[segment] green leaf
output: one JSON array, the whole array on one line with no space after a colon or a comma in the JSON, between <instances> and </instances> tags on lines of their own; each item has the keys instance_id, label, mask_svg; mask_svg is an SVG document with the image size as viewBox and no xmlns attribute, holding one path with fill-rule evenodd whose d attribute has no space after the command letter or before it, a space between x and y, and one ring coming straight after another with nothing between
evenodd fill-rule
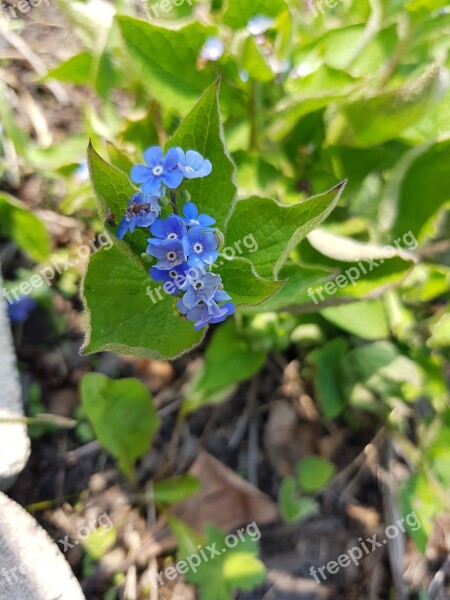
<instances>
[{"instance_id":1,"label":"green leaf","mask_svg":"<svg viewBox=\"0 0 450 600\"><path fill-rule=\"evenodd\" d=\"M315 305L322 308L342 303L342 299L367 298L368 295L380 294L388 288L401 282L412 268L414 264L412 257L407 250L407 246L399 237L400 245L405 250L401 252L402 258L398 257L378 259L370 256L357 262L347 262L337 261L318 252L309 244L309 240L304 240L297 250L301 261L311 266L320 267L328 267L330 271L329 281L324 284L314 284L308 291ZM337 256L344 256L347 251L344 245L342 248L336 247L333 252ZM360 245L361 256L364 256L364 245ZM405 241L410 241L408 236Z\"/></svg>"},{"instance_id":2,"label":"green leaf","mask_svg":"<svg viewBox=\"0 0 450 600\"><path fill-rule=\"evenodd\" d=\"M298 481L301 489L305 492L315 492L325 487L335 472L335 467L332 463L317 456L309 456L301 460L296 466Z\"/></svg>"},{"instance_id":3,"label":"green leaf","mask_svg":"<svg viewBox=\"0 0 450 600\"><path fill-rule=\"evenodd\" d=\"M420 120L403 132L401 138L409 143L418 144L424 143L428 141L434 141L440 138L445 139L448 135L450 131L450 88L440 101L435 106L432 111L427 111Z\"/></svg>"},{"instance_id":4,"label":"green leaf","mask_svg":"<svg viewBox=\"0 0 450 600\"><path fill-rule=\"evenodd\" d=\"M347 332L367 340L375 340L389 337L389 327L383 302L379 300L374 300L348 304L340 306L327 308L321 311L322 316L330 322Z\"/></svg>"},{"instance_id":5,"label":"green leaf","mask_svg":"<svg viewBox=\"0 0 450 600\"><path fill-rule=\"evenodd\" d=\"M345 405L345 399L340 388L341 377L340 368L340 360L348 353L348 344L346 340L341 338L337 338L309 355L308 360L313 363L316 367L314 375L314 386L325 416L328 419L333 419L341 413Z\"/></svg>"},{"instance_id":6,"label":"green leaf","mask_svg":"<svg viewBox=\"0 0 450 600\"><path fill-rule=\"evenodd\" d=\"M79 165L85 155L86 139L85 134L80 135L73 135L48 148L28 147L27 152L27 158L35 168L51 172L61 169L68 166Z\"/></svg>"},{"instance_id":7,"label":"green leaf","mask_svg":"<svg viewBox=\"0 0 450 600\"><path fill-rule=\"evenodd\" d=\"M424 237L431 234L434 230L437 218L446 205L450 200L450 173L448 166L450 159L450 140L434 144L419 155L409 164L397 189L397 195L392 200L397 217L394 226L393 235L401 236L412 231L419 240Z\"/></svg>"},{"instance_id":8,"label":"green leaf","mask_svg":"<svg viewBox=\"0 0 450 600\"><path fill-rule=\"evenodd\" d=\"M0 192L0 235L8 238L15 242L22 251L38 262L42 262L48 259L51 249L49 233L41 220L35 215L22 203L8 194Z\"/></svg>"},{"instance_id":9,"label":"green leaf","mask_svg":"<svg viewBox=\"0 0 450 600\"><path fill-rule=\"evenodd\" d=\"M194 494L200 490L200 483L198 479L189 474L178 477L156 482L153 487L153 498L156 504L163 505L172 504L180 501Z\"/></svg>"},{"instance_id":10,"label":"green leaf","mask_svg":"<svg viewBox=\"0 0 450 600\"><path fill-rule=\"evenodd\" d=\"M168 512L167 515L167 519L172 530L178 541L178 556L183 559L188 557L190 555L198 552L199 546L203 545L205 542L204 536L196 532L183 522Z\"/></svg>"},{"instance_id":11,"label":"green leaf","mask_svg":"<svg viewBox=\"0 0 450 600\"><path fill-rule=\"evenodd\" d=\"M255 273L251 264L247 261L240 258L229 261L222 261L220 258L218 266L214 271L221 275L224 288L231 297L237 307L254 307L266 301L276 294L281 289L285 283L284 281L269 281L261 278Z\"/></svg>"},{"instance_id":12,"label":"green leaf","mask_svg":"<svg viewBox=\"0 0 450 600\"><path fill-rule=\"evenodd\" d=\"M210 160L213 166L213 171L208 177L195 179L190 182L185 182L182 189L188 189L200 211L215 216L218 230L222 230L233 208L236 196L235 167L225 146L224 136L220 113L219 100L220 83L217 82L208 89L185 119L177 132L167 145L167 149L171 147L180 146L185 150L194 149Z\"/></svg>"},{"instance_id":13,"label":"green leaf","mask_svg":"<svg viewBox=\"0 0 450 600\"><path fill-rule=\"evenodd\" d=\"M327 121L327 133L326 140L329 145L344 145L365 148L374 146L395 138L421 118L425 111L429 110L446 89L444 72L436 65L432 65L421 77L399 89L380 93L340 105L336 110L330 110Z\"/></svg>"},{"instance_id":14,"label":"green leaf","mask_svg":"<svg viewBox=\"0 0 450 600\"><path fill-rule=\"evenodd\" d=\"M241 54L241 65L248 73L251 78L258 81L267 82L274 79L274 74L266 59L257 45L253 37L250 36L245 39Z\"/></svg>"},{"instance_id":15,"label":"green leaf","mask_svg":"<svg viewBox=\"0 0 450 600\"><path fill-rule=\"evenodd\" d=\"M287 264L280 272L280 278L286 282L275 295L271 297L260 305L243 309L245 313L266 312L286 310L299 307L304 304L306 310L312 307L312 301L308 294L308 290L311 286L322 285L328 280L329 270L304 267L296 264Z\"/></svg>"},{"instance_id":16,"label":"green leaf","mask_svg":"<svg viewBox=\"0 0 450 600\"><path fill-rule=\"evenodd\" d=\"M77 85L88 85L91 83L94 64L94 59L91 52L85 51L71 57L67 60L61 63L49 71L44 78L49 79L56 79L56 80Z\"/></svg>"},{"instance_id":17,"label":"green leaf","mask_svg":"<svg viewBox=\"0 0 450 600\"><path fill-rule=\"evenodd\" d=\"M450 348L450 312L445 312L438 313L432 320L430 324L430 329L431 335L427 342L427 346L430 348Z\"/></svg>"},{"instance_id":18,"label":"green leaf","mask_svg":"<svg viewBox=\"0 0 450 600\"><path fill-rule=\"evenodd\" d=\"M236 551L225 558L223 569L223 575L225 580L234 588L250 591L264 581L266 573L265 566L257 556L248 552L242 552Z\"/></svg>"},{"instance_id":19,"label":"green leaf","mask_svg":"<svg viewBox=\"0 0 450 600\"><path fill-rule=\"evenodd\" d=\"M253 16L275 17L288 7L284 0L228 0L227 7L223 17L223 23L234 29L239 29L245 27Z\"/></svg>"},{"instance_id":20,"label":"green leaf","mask_svg":"<svg viewBox=\"0 0 450 600\"><path fill-rule=\"evenodd\" d=\"M246 591L250 590L264 581L266 574L266 570L263 563L257 557L258 548L257 541L247 536L243 541L236 535L239 543L234 547L227 546L226 539L226 533L212 526L206 526L207 540L206 545L217 549L221 553L210 561L202 561L195 572L190 567L185 576L190 583L195 583L199 586L201 600L230 600L234 589ZM189 559L185 553L182 558Z\"/></svg>"},{"instance_id":21,"label":"green leaf","mask_svg":"<svg viewBox=\"0 0 450 600\"><path fill-rule=\"evenodd\" d=\"M82 292L87 314L87 327L86 340L82 350L84 354L107 350L140 357L161 359L177 357L197 345L205 334L194 331L192 323L182 319L176 310L174 297L166 295L161 287L151 280L140 260L133 256L127 245L117 239L109 250L103 249L91 256L88 269L84 279Z\"/></svg>"},{"instance_id":22,"label":"green leaf","mask_svg":"<svg viewBox=\"0 0 450 600\"><path fill-rule=\"evenodd\" d=\"M339 365L341 377L341 387L345 396L353 405L385 416L388 406L388 400L392 398L402 398L406 395L401 391L404 384L420 387L422 379L422 372L416 364L406 356L402 355L400 351L394 344L384 341L380 341L366 345L354 349L341 359ZM385 403L380 403L381 399Z\"/></svg>"},{"instance_id":23,"label":"green leaf","mask_svg":"<svg viewBox=\"0 0 450 600\"><path fill-rule=\"evenodd\" d=\"M299 492L297 483L294 477L289 476L282 479L281 486L280 485L279 500L280 509L283 519L288 523L292 523L300 521L318 513L318 504L313 498L305 497L301 497Z\"/></svg>"},{"instance_id":24,"label":"green leaf","mask_svg":"<svg viewBox=\"0 0 450 600\"><path fill-rule=\"evenodd\" d=\"M259 248L255 252L243 254L253 265L260 276L268 278L277 277L280 270L294 246L312 230L325 220L336 205L346 182L344 181L327 192L290 206L283 206L270 199L254 197L237 202L235 211L232 215L226 230L226 244L230 246L235 242L243 239L249 234L249 225Z\"/></svg>"},{"instance_id":25,"label":"green leaf","mask_svg":"<svg viewBox=\"0 0 450 600\"><path fill-rule=\"evenodd\" d=\"M81 385L81 393L83 406L93 426L96 435L101 445L115 457L121 470L128 475L133 472L135 461L149 451L153 437L160 424L150 393L142 382L131 378L114 381L99 373L89 373L83 379Z\"/></svg>"},{"instance_id":26,"label":"green leaf","mask_svg":"<svg viewBox=\"0 0 450 600\"><path fill-rule=\"evenodd\" d=\"M437 483L431 480L422 472L411 476L404 484L400 490L401 514L410 516L413 515L414 520L409 519L413 526L412 528L406 520L405 524L408 532L420 551L425 554L428 539L435 529L435 520L437 515L446 511L446 507L437 488Z\"/></svg>"},{"instance_id":27,"label":"green leaf","mask_svg":"<svg viewBox=\"0 0 450 600\"><path fill-rule=\"evenodd\" d=\"M182 112L191 108L206 87L211 84L213 76L209 70L200 71L194 68L200 52L208 36L213 35L216 30L212 27L207 27L197 21L177 29L169 29L153 25L144 21L124 16L119 16L118 21L125 44L138 70L143 82L148 88L152 96L158 100L164 107Z\"/></svg>"},{"instance_id":28,"label":"green leaf","mask_svg":"<svg viewBox=\"0 0 450 600\"><path fill-rule=\"evenodd\" d=\"M220 391L230 391L236 383L248 379L262 367L266 359L266 351L252 347L251 340L237 330L235 320L229 320L220 327L214 334L205 354L205 364L197 377L189 387L182 407L183 413L189 413L204 405L212 402ZM218 395L217 398L219 402L224 399L224 395Z\"/></svg>"},{"instance_id":29,"label":"green leaf","mask_svg":"<svg viewBox=\"0 0 450 600\"><path fill-rule=\"evenodd\" d=\"M282 99L275 109L273 121L269 129L269 135L278 141L293 131L291 130L303 116L324 108L334 101L347 97L349 93L361 85L354 77L344 71L332 68L323 64L320 68L305 77L286 82L288 96Z\"/></svg>"},{"instance_id":30,"label":"green leaf","mask_svg":"<svg viewBox=\"0 0 450 600\"><path fill-rule=\"evenodd\" d=\"M120 220L126 209L131 196L137 191L132 185L127 175L122 171L103 160L95 150L90 141L87 152L87 157L91 180L98 202L99 215L104 225L108 215L108 209Z\"/></svg>"},{"instance_id":31,"label":"green leaf","mask_svg":"<svg viewBox=\"0 0 450 600\"><path fill-rule=\"evenodd\" d=\"M418 11L422 9L428 13L431 11L437 10L448 5L447 0L410 0L406 2L406 7L409 11L413 12Z\"/></svg>"},{"instance_id":32,"label":"green leaf","mask_svg":"<svg viewBox=\"0 0 450 600\"><path fill-rule=\"evenodd\" d=\"M101 560L112 548L115 544L117 539L117 533L116 529L112 527L108 529L102 527L98 527L88 535L82 542L83 548L88 555L88 556L97 561Z\"/></svg>"}]
</instances>

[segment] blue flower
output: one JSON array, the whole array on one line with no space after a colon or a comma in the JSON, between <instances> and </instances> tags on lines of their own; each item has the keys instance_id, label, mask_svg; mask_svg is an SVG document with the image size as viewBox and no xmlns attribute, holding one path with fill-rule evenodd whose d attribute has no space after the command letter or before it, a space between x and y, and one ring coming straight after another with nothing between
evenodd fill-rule
<instances>
[{"instance_id":1,"label":"blue flower","mask_svg":"<svg viewBox=\"0 0 450 600\"><path fill-rule=\"evenodd\" d=\"M212 273L206 273L202 274L198 274L195 278L188 277L188 282L186 286L187 290L183 297L183 303L188 309L192 309L200 302L202 302L209 306L212 304L215 295L221 285L222 281L220 276ZM230 300L231 298L227 294L225 300Z\"/></svg>"},{"instance_id":2,"label":"blue flower","mask_svg":"<svg viewBox=\"0 0 450 600\"><path fill-rule=\"evenodd\" d=\"M84 182L89 180L89 171L86 159L80 163L75 172L75 176L80 182Z\"/></svg>"},{"instance_id":3,"label":"blue flower","mask_svg":"<svg viewBox=\"0 0 450 600\"><path fill-rule=\"evenodd\" d=\"M186 234L186 227L183 221L175 215L170 215L165 219L159 219L150 227L150 231L156 239L152 238L147 239L150 245L160 246L163 241L174 239L182 240L182 239Z\"/></svg>"},{"instance_id":4,"label":"blue flower","mask_svg":"<svg viewBox=\"0 0 450 600\"><path fill-rule=\"evenodd\" d=\"M201 226L206 229L217 222L210 215L204 214L199 215L198 209L194 203L189 202L184 205L183 209L183 213L185 218L179 217L187 225L191 227L197 226Z\"/></svg>"},{"instance_id":5,"label":"blue flower","mask_svg":"<svg viewBox=\"0 0 450 600\"><path fill-rule=\"evenodd\" d=\"M185 153L181 148L176 148L178 155L178 167L186 179L192 179L209 176L212 171L212 165L210 161L202 157L199 153L194 150L190 150Z\"/></svg>"},{"instance_id":6,"label":"blue flower","mask_svg":"<svg viewBox=\"0 0 450 600\"><path fill-rule=\"evenodd\" d=\"M147 149L144 153L144 159L147 166L143 165L135 165L131 171L131 178L134 183L140 184L143 192L153 195L162 195L162 188L163 184L171 189L177 188L181 183L183 179L183 174L178 168L178 163L179 159L177 150L174 148L170 149L164 157L161 147L155 146Z\"/></svg>"},{"instance_id":7,"label":"blue flower","mask_svg":"<svg viewBox=\"0 0 450 600\"><path fill-rule=\"evenodd\" d=\"M36 308L37 304L35 300L28 296L23 296L8 305L8 313L9 317L12 322L25 321L28 317L30 312Z\"/></svg>"},{"instance_id":8,"label":"blue flower","mask_svg":"<svg viewBox=\"0 0 450 600\"><path fill-rule=\"evenodd\" d=\"M169 270L161 270L155 267L152 267L149 272L150 275L154 281L166 283L169 282L174 284L173 291L169 293L175 296L178 295L181 290L185 288L188 279L187 274L189 267L186 262L179 265Z\"/></svg>"},{"instance_id":9,"label":"blue flower","mask_svg":"<svg viewBox=\"0 0 450 600\"><path fill-rule=\"evenodd\" d=\"M201 51L200 57L204 60L211 61L215 61L219 60L222 56L224 51L224 44L222 40L214 36L209 36L206 41Z\"/></svg>"},{"instance_id":10,"label":"blue flower","mask_svg":"<svg viewBox=\"0 0 450 600\"><path fill-rule=\"evenodd\" d=\"M188 264L192 267L199 268L213 264L220 254L217 250L218 244L218 239L213 231L205 231L201 226L195 226L189 230L187 234L182 241L185 253L188 257Z\"/></svg>"},{"instance_id":11,"label":"blue flower","mask_svg":"<svg viewBox=\"0 0 450 600\"><path fill-rule=\"evenodd\" d=\"M170 270L186 261L186 256L182 241L176 239L164 240L159 246L153 245L149 245L147 249L148 254L158 259L158 263L155 265L156 269L165 270Z\"/></svg>"},{"instance_id":12,"label":"blue flower","mask_svg":"<svg viewBox=\"0 0 450 600\"><path fill-rule=\"evenodd\" d=\"M222 289L222 281L220 276L212 273L205 273L193 279L188 274L188 279L187 290L182 298L177 303L178 310L190 320L195 322L195 329L201 329L209 323L218 323L234 312L234 305L228 302L219 308L219 303L226 302L232 298Z\"/></svg>"},{"instance_id":13,"label":"blue flower","mask_svg":"<svg viewBox=\"0 0 450 600\"><path fill-rule=\"evenodd\" d=\"M261 35L271 28L273 21L271 18L263 15L257 15L248 20L247 28L250 34L254 36L258 36Z\"/></svg>"},{"instance_id":14,"label":"blue flower","mask_svg":"<svg viewBox=\"0 0 450 600\"><path fill-rule=\"evenodd\" d=\"M158 202L158 198L154 196L148 197L141 193L136 193L131 198L124 217L120 223L117 230L117 237L122 240L128 230L133 233L136 227L148 227L155 222L161 210Z\"/></svg>"},{"instance_id":15,"label":"blue flower","mask_svg":"<svg viewBox=\"0 0 450 600\"><path fill-rule=\"evenodd\" d=\"M178 310L190 320L195 323L194 327L195 331L201 329L209 324L214 324L222 322L229 316L233 314L235 310L234 304L230 302L219 307L216 301L220 301L217 295L221 293L219 289L210 305L209 306L201 300L194 308L190 309L186 306L183 299L180 299L177 303Z\"/></svg>"}]
</instances>

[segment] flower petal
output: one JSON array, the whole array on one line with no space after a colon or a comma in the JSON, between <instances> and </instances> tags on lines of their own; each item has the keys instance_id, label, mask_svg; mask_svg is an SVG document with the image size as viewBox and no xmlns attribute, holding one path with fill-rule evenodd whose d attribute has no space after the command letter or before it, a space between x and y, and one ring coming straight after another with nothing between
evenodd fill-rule
<instances>
[{"instance_id":1,"label":"flower petal","mask_svg":"<svg viewBox=\"0 0 450 600\"><path fill-rule=\"evenodd\" d=\"M210 216L206 214L201 214L203 215L199 215L197 219L201 226L204 227L208 227L215 224L216 222L217 221Z\"/></svg>"},{"instance_id":2,"label":"flower petal","mask_svg":"<svg viewBox=\"0 0 450 600\"><path fill-rule=\"evenodd\" d=\"M177 148L171 148L167 153L162 162L165 171L171 171L178 167L177 166L179 161L179 154Z\"/></svg>"},{"instance_id":3,"label":"flower petal","mask_svg":"<svg viewBox=\"0 0 450 600\"><path fill-rule=\"evenodd\" d=\"M142 190L146 193L154 195L155 194L159 193L161 186L161 179L151 176L150 178L145 181L142 185Z\"/></svg>"},{"instance_id":4,"label":"flower petal","mask_svg":"<svg viewBox=\"0 0 450 600\"><path fill-rule=\"evenodd\" d=\"M130 177L133 182L139 184L145 182L148 178L152 176L151 170L147 167L139 164L134 166L131 171Z\"/></svg>"},{"instance_id":5,"label":"flower petal","mask_svg":"<svg viewBox=\"0 0 450 600\"><path fill-rule=\"evenodd\" d=\"M186 163L195 170L198 170L202 165L204 160L201 154L194 150L190 150L186 152Z\"/></svg>"},{"instance_id":6,"label":"flower petal","mask_svg":"<svg viewBox=\"0 0 450 600\"><path fill-rule=\"evenodd\" d=\"M183 209L183 213L186 218L187 219L192 220L190 219L194 220L197 218L198 214L198 210L195 204L191 202L189 202L184 205Z\"/></svg>"},{"instance_id":7,"label":"flower petal","mask_svg":"<svg viewBox=\"0 0 450 600\"><path fill-rule=\"evenodd\" d=\"M150 168L154 168L154 167L162 164L163 154L162 149L158 146L154 146L147 149L144 153L144 159L146 163Z\"/></svg>"},{"instance_id":8,"label":"flower petal","mask_svg":"<svg viewBox=\"0 0 450 600\"><path fill-rule=\"evenodd\" d=\"M167 272L165 271L160 270L154 267L151 267L149 274L155 282L166 281L167 279Z\"/></svg>"},{"instance_id":9,"label":"flower petal","mask_svg":"<svg viewBox=\"0 0 450 600\"><path fill-rule=\"evenodd\" d=\"M125 235L129 228L129 222L128 220L125 216L121 221L118 227L117 232L117 237L121 240L123 239Z\"/></svg>"},{"instance_id":10,"label":"flower petal","mask_svg":"<svg viewBox=\"0 0 450 600\"><path fill-rule=\"evenodd\" d=\"M170 171L164 171L163 176L162 174L162 179L164 183L168 188L173 189L177 188L183 180L183 173L178 170L174 170Z\"/></svg>"},{"instance_id":11,"label":"flower petal","mask_svg":"<svg viewBox=\"0 0 450 600\"><path fill-rule=\"evenodd\" d=\"M151 226L150 230L153 236L158 237L156 238L165 239L166 237L166 233L165 222L163 219L159 219Z\"/></svg>"},{"instance_id":12,"label":"flower petal","mask_svg":"<svg viewBox=\"0 0 450 600\"><path fill-rule=\"evenodd\" d=\"M202 166L201 171L201 176L204 177L208 176L211 174L212 170L213 169L212 164L209 160L205 160Z\"/></svg>"}]
</instances>

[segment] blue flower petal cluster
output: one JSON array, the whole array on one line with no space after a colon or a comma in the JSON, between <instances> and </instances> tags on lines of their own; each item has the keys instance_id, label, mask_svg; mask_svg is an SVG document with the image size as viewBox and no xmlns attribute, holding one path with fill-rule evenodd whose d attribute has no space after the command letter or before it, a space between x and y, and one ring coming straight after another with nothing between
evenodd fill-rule
<instances>
[{"instance_id":1,"label":"blue flower petal cluster","mask_svg":"<svg viewBox=\"0 0 450 600\"><path fill-rule=\"evenodd\" d=\"M148 227L154 223L162 210L158 202L159 198L154 196L147 196L140 192L133 195L129 202L125 215L118 226L117 235L119 239L124 239L123 238L127 232L133 233L136 227Z\"/></svg>"},{"instance_id":2,"label":"blue flower petal cluster","mask_svg":"<svg viewBox=\"0 0 450 600\"><path fill-rule=\"evenodd\" d=\"M159 261L150 270L150 275L155 281L174 284L167 288L173 296L184 295L177 301L177 307L181 314L194 323L194 329L200 329L209 324L219 323L234 313L234 305L230 302L231 298L223 289L221 276L206 270L218 259L218 239L216 233L208 226L216 222L208 215L198 215L198 208L192 203L187 203L183 211L184 217L172 214L165 219L159 219L151 226L150 231L155 237L148 240L147 253Z\"/></svg>"},{"instance_id":3,"label":"blue flower petal cluster","mask_svg":"<svg viewBox=\"0 0 450 600\"><path fill-rule=\"evenodd\" d=\"M183 208L183 214L179 215L176 206L176 191L171 191L172 205L176 213L160 219L161 210L160 199L168 190L176 190L184 179L194 179L208 176L212 171L212 163L194 150L185 151L180 148L171 148L165 156L161 148L151 147L144 152L145 165L135 165L131 172L131 181L141 185L141 191L132 196L125 215L118 228L117 235L121 240L127 232L133 233L136 227L148 227L152 236L148 240L147 254L157 260L148 273L154 281L173 284L165 287L174 296L179 297L177 307L180 313L194 323L194 328L198 330L208 325L221 322L234 313L235 308L229 295L224 291L221 276L208 271L219 256L218 248L219 240L213 227L216 222L210 215L200 213L194 202L187 202Z\"/></svg>"}]
</instances>

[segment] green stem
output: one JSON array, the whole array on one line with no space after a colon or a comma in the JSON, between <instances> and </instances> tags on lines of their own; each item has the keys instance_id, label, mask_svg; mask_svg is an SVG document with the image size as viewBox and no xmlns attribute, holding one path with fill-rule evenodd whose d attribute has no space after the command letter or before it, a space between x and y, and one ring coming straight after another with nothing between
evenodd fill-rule
<instances>
[{"instance_id":1,"label":"green stem","mask_svg":"<svg viewBox=\"0 0 450 600\"><path fill-rule=\"evenodd\" d=\"M178 215L179 215L179 213L176 201L176 191L174 190L169 190L170 196L170 203L172 207L175 214Z\"/></svg>"}]
</instances>

